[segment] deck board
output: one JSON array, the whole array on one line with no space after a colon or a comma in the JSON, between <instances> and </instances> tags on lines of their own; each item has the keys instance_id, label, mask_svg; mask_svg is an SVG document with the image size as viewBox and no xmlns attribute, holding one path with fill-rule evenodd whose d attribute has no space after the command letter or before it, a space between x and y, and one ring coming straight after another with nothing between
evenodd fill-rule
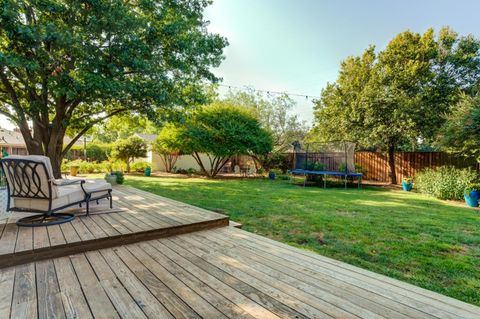
<instances>
[{"instance_id":1,"label":"deck board","mask_svg":"<svg viewBox=\"0 0 480 319\"><path fill-rule=\"evenodd\" d=\"M321 256L276 242L232 227L223 227L114 247L0 269L0 312L3 318L21 317L36 318L44 314L49 317L108 318L365 318L479 318L480 308L441 295ZM359 288L356 282L361 278L365 281L365 285ZM370 290L373 286L377 287L379 295Z\"/></svg>"},{"instance_id":2,"label":"deck board","mask_svg":"<svg viewBox=\"0 0 480 319\"><path fill-rule=\"evenodd\" d=\"M72 253L98 249L178 234L228 225L228 217L214 212L209 213L204 210L191 208L187 211L182 211L178 208L183 204L149 193L124 186L115 186L113 192L113 200L116 210L87 216L81 215L76 217L73 221L59 225L36 227L19 227L15 224L15 220L25 215L17 213L6 222L0 223L0 268L21 264L26 262L65 256Z\"/></svg>"}]
</instances>

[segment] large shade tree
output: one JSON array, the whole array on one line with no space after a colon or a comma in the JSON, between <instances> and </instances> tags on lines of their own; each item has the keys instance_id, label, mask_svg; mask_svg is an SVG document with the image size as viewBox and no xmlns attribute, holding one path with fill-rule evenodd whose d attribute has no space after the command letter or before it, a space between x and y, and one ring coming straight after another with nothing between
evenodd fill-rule
<instances>
[{"instance_id":1,"label":"large shade tree","mask_svg":"<svg viewBox=\"0 0 480 319\"><path fill-rule=\"evenodd\" d=\"M455 106L447 117L446 121L440 130L439 135L438 144L443 148L449 152L476 159L480 164L480 95L470 96L466 94L463 94L460 100Z\"/></svg>"},{"instance_id":2,"label":"large shade tree","mask_svg":"<svg viewBox=\"0 0 480 319\"><path fill-rule=\"evenodd\" d=\"M210 3L206 0L134 0L90 1L68 0L0 0L0 113L6 116L18 126L24 138L29 154L44 154L50 157L56 177L60 177L60 164L62 158L77 139L94 125L114 115L126 112L135 112L156 118L162 111L205 102L204 82L217 80L208 69L221 63L223 49L226 45L226 39L207 31L203 13L204 8ZM67 130L74 133L74 137L68 145L64 145L63 139Z\"/></svg>"},{"instance_id":3,"label":"large shade tree","mask_svg":"<svg viewBox=\"0 0 480 319\"><path fill-rule=\"evenodd\" d=\"M472 86L478 81L479 59L479 42L471 37L460 37L449 29L441 29L437 40L432 29L422 35L409 31L404 32L396 36L382 52L376 53L373 47L368 48L361 57L349 57L342 63L340 73L336 82L328 85L322 92L321 98L316 102L315 109L316 125L308 138L320 140L351 140L368 147L376 147L387 151L392 183L397 183L396 176L394 154L399 145L412 144L433 139L444 121L444 114L449 112L452 105L458 100L460 92L471 91Z\"/></svg>"}]
</instances>

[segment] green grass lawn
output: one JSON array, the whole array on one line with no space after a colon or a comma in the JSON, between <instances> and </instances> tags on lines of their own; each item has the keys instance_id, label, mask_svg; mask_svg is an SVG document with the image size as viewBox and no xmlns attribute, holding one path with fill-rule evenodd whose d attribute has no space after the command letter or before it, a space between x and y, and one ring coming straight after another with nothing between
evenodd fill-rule
<instances>
[{"instance_id":1,"label":"green grass lawn","mask_svg":"<svg viewBox=\"0 0 480 319\"><path fill-rule=\"evenodd\" d=\"M362 189L322 188L312 187L302 188L283 181L255 180L211 180L196 178L169 178L126 176L126 184L157 194L229 215L232 220L242 223L244 229L299 247L408 282L480 306L480 212L418 194L389 189L371 187Z\"/></svg>"}]
</instances>

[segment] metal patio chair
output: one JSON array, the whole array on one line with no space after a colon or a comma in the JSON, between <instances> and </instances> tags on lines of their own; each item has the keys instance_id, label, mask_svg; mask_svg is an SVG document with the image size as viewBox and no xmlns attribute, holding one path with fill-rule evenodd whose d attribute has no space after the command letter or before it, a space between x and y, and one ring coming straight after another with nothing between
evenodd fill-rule
<instances>
[{"instance_id":1,"label":"metal patio chair","mask_svg":"<svg viewBox=\"0 0 480 319\"><path fill-rule=\"evenodd\" d=\"M112 207L111 185L105 182L92 182L78 179L70 180L55 179L50 161L48 157L37 155L20 156L15 154L1 159L1 167L6 177L8 197L7 204L7 211L31 213L38 213L17 220L17 225L35 227L65 223L75 219L75 214L57 212L65 208L86 203L86 212L89 213L89 207L88 203L92 200L98 200L102 198L109 198Z\"/></svg>"}]
</instances>

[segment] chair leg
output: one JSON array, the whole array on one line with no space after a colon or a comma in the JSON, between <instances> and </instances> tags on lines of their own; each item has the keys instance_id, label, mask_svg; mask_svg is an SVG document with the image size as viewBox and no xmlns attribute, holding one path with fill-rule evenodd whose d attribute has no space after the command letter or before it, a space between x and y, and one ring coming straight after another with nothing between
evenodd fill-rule
<instances>
[{"instance_id":1,"label":"chair leg","mask_svg":"<svg viewBox=\"0 0 480 319\"><path fill-rule=\"evenodd\" d=\"M86 214L88 217L89 213L89 198L87 198L86 203Z\"/></svg>"},{"instance_id":2,"label":"chair leg","mask_svg":"<svg viewBox=\"0 0 480 319\"><path fill-rule=\"evenodd\" d=\"M110 209L112 209L113 208L112 197L111 191L109 191L109 197L110 205Z\"/></svg>"}]
</instances>

